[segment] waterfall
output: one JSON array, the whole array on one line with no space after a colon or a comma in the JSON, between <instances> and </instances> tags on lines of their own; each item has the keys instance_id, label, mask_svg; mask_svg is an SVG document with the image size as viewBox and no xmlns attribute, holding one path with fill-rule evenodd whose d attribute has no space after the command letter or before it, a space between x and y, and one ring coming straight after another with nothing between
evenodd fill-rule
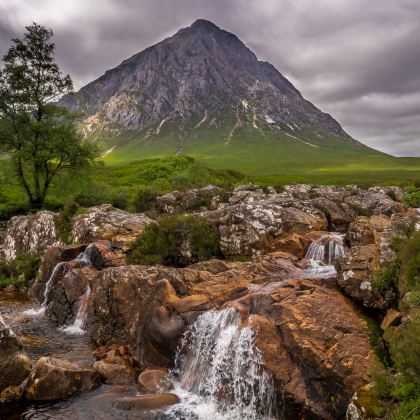
<instances>
[{"instance_id":1,"label":"waterfall","mask_svg":"<svg viewBox=\"0 0 420 420\"><path fill-rule=\"evenodd\" d=\"M234 308L217 311L213 310L202 314L193 325L189 327L183 338L175 360L175 368L173 372L175 387L175 392L179 395L181 402L167 411L169 418L228 419L257 419L272 418L274 414L274 386L272 376L265 371L263 361L259 350L255 344L255 333L251 327L240 328L241 318Z\"/></svg>"},{"instance_id":2,"label":"waterfall","mask_svg":"<svg viewBox=\"0 0 420 420\"><path fill-rule=\"evenodd\" d=\"M31 309L24 311L24 314L33 316L37 316L42 315L45 313L48 301L48 296L54 283L55 279L59 273L61 268L67 263L65 262L60 262L56 264L45 286L44 297L43 301L41 305L38 309ZM91 260L93 248L94 244L90 244L75 260L83 266L88 266L92 264Z\"/></svg>"},{"instance_id":3,"label":"waterfall","mask_svg":"<svg viewBox=\"0 0 420 420\"><path fill-rule=\"evenodd\" d=\"M332 265L335 260L344 254L345 250L344 245L344 235L336 233L328 233L323 235L319 238L311 243L309 247L305 256L306 259L320 262L325 263Z\"/></svg>"},{"instance_id":4,"label":"waterfall","mask_svg":"<svg viewBox=\"0 0 420 420\"><path fill-rule=\"evenodd\" d=\"M85 292L80 300L78 311L73 324L62 329L65 332L71 334L84 334L85 332L83 329L84 322L86 318L88 305L91 293L91 289L89 285L87 285Z\"/></svg>"},{"instance_id":5,"label":"waterfall","mask_svg":"<svg viewBox=\"0 0 420 420\"><path fill-rule=\"evenodd\" d=\"M309 278L328 278L336 275L336 271L334 265L334 261L345 253L344 238L345 234L331 233L327 233L312 241L305 255L305 259L309 260L311 267L309 270L305 270L305 276Z\"/></svg>"},{"instance_id":6,"label":"waterfall","mask_svg":"<svg viewBox=\"0 0 420 420\"><path fill-rule=\"evenodd\" d=\"M41 305L38 309L30 309L23 312L27 315L38 316L44 314L47 306L48 300L48 296L50 292L55 279L60 271L60 269L67 263L63 262L59 262L61 263L56 264L45 286L44 297L43 301Z\"/></svg>"}]
</instances>

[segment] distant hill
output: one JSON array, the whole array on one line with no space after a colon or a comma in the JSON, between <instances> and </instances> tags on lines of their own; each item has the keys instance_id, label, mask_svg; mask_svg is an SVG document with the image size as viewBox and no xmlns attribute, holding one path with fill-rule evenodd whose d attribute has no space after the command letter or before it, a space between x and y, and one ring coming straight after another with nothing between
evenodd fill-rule
<instances>
[{"instance_id":1,"label":"distant hill","mask_svg":"<svg viewBox=\"0 0 420 420\"><path fill-rule=\"evenodd\" d=\"M271 64L261 61L234 35L205 20L198 20L189 27L179 30L175 35L131 57L75 93L63 97L60 103L73 110L83 111L85 116L81 126L88 139L101 142L108 162L130 161L143 158L185 154L205 160L210 166L232 168L253 174L276 174L291 171L330 167L340 167L357 162L392 162L396 159L365 146L346 133L335 119L304 99L300 92Z\"/></svg>"}]
</instances>

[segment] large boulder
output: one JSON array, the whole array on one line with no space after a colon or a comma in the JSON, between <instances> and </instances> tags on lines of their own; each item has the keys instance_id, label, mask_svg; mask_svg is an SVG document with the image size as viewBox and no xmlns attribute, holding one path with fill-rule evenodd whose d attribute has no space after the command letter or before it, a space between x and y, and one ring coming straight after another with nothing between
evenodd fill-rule
<instances>
[{"instance_id":1,"label":"large boulder","mask_svg":"<svg viewBox=\"0 0 420 420\"><path fill-rule=\"evenodd\" d=\"M105 204L100 206L90 208L83 214L77 216L73 219L71 232L74 242L93 242L99 239L103 239L111 241L113 246L122 250L127 250L130 244L144 229L146 225L152 222L151 219L142 214L134 213L129 213L119 209L113 208L110 204Z\"/></svg>"},{"instance_id":2,"label":"large boulder","mask_svg":"<svg viewBox=\"0 0 420 420\"><path fill-rule=\"evenodd\" d=\"M337 271L337 281L344 293L351 297L354 300L362 302L364 306L382 309L390 305L394 296L391 290L381 294L375 290L372 284L380 270L379 249L374 243L369 245L357 246L352 247L349 252L337 260L335 264Z\"/></svg>"},{"instance_id":3,"label":"large boulder","mask_svg":"<svg viewBox=\"0 0 420 420\"><path fill-rule=\"evenodd\" d=\"M0 393L6 388L20 385L29 375L31 367L30 361L27 355L23 352L21 343L19 339L6 323L5 323L0 314Z\"/></svg>"},{"instance_id":4,"label":"large boulder","mask_svg":"<svg viewBox=\"0 0 420 420\"><path fill-rule=\"evenodd\" d=\"M367 324L352 302L342 295L339 291L308 280L292 280L286 284L261 290L246 296L231 304L249 318L244 325L249 325L255 329L255 343L259 349L267 370L273 375L279 401L283 401L284 414L286 418L317 418L330 419L343 418L349 401L356 390L370 381L368 371L372 363L373 353L369 343Z\"/></svg>"},{"instance_id":5,"label":"large boulder","mask_svg":"<svg viewBox=\"0 0 420 420\"><path fill-rule=\"evenodd\" d=\"M75 259L86 249L87 245L79 244L73 244L75 245L59 246L54 246L49 248L44 255L41 268L40 273L30 287L28 291L29 297L41 303L44 301L44 294L46 285L58 263L69 262Z\"/></svg>"},{"instance_id":6,"label":"large boulder","mask_svg":"<svg viewBox=\"0 0 420 420\"><path fill-rule=\"evenodd\" d=\"M25 388L25 396L28 400L43 401L48 401L66 398L95 388L101 384L100 376L95 370L91 369L83 368L71 362L50 357L42 357L37 361L34 372L30 376Z\"/></svg>"},{"instance_id":7,"label":"large boulder","mask_svg":"<svg viewBox=\"0 0 420 420\"><path fill-rule=\"evenodd\" d=\"M61 269L57 270L50 287L46 302L43 303L46 305L46 315L55 322L60 325L65 324L70 324L76 317L81 304L81 300L87 292L87 289L98 272L93 266L85 266L76 260L68 263L62 263Z\"/></svg>"},{"instance_id":8,"label":"large boulder","mask_svg":"<svg viewBox=\"0 0 420 420\"><path fill-rule=\"evenodd\" d=\"M6 260L11 260L15 258L17 254L24 253L42 253L52 246L60 246L61 242L58 237L55 227L55 213L48 211L40 211L33 215L17 216L11 218L7 225L6 237L4 243L4 253Z\"/></svg>"},{"instance_id":9,"label":"large boulder","mask_svg":"<svg viewBox=\"0 0 420 420\"><path fill-rule=\"evenodd\" d=\"M224 255L250 255L261 252L269 252L273 250L275 241L294 233L304 234L312 230L326 230L327 220L323 213L313 206L303 203L298 204L299 208L291 206L287 207L290 201L284 201L275 194L274 198L226 206L217 210L201 214L218 228L220 239L220 246Z\"/></svg>"},{"instance_id":10,"label":"large boulder","mask_svg":"<svg viewBox=\"0 0 420 420\"><path fill-rule=\"evenodd\" d=\"M162 196L156 198L156 200L159 210L165 213L173 214L190 211L192 212L211 208L212 198L218 194L221 189L217 186L209 185L202 188L180 191L173 191Z\"/></svg>"},{"instance_id":11,"label":"large boulder","mask_svg":"<svg viewBox=\"0 0 420 420\"><path fill-rule=\"evenodd\" d=\"M355 211L350 208L346 205L342 203L338 204L330 199L325 197L319 197L311 200L310 203L316 208L323 212L327 218L328 222L328 227L330 231L345 232L352 221L356 216Z\"/></svg>"},{"instance_id":12,"label":"large boulder","mask_svg":"<svg viewBox=\"0 0 420 420\"><path fill-rule=\"evenodd\" d=\"M93 369L97 371L101 376L105 383L109 384L120 385L131 385L134 381L134 372L132 360L128 357L114 356L109 356L104 359L94 362Z\"/></svg>"},{"instance_id":13,"label":"large boulder","mask_svg":"<svg viewBox=\"0 0 420 420\"><path fill-rule=\"evenodd\" d=\"M354 209L359 212L365 212L366 214L373 215L384 214L390 216L395 213L401 213L405 211L405 207L399 202L394 200L384 193L372 191L364 191L357 194L345 198L344 202Z\"/></svg>"}]
</instances>

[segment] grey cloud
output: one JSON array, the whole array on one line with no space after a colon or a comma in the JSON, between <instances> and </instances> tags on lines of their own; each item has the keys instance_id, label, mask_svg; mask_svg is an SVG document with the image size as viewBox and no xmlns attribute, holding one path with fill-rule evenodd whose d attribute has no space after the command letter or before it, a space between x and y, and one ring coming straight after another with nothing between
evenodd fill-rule
<instances>
[{"instance_id":1,"label":"grey cloud","mask_svg":"<svg viewBox=\"0 0 420 420\"><path fill-rule=\"evenodd\" d=\"M416 0L261 0L91 0L20 0L0 6L0 54L6 50L11 36L22 34L23 26L34 20L54 28L57 47L57 60L64 71L71 74L78 88L132 55L189 25L197 18L206 18L237 35L263 60L268 61L293 82L306 98L323 110L333 115L352 136L371 146L396 155L420 155L420 2Z\"/></svg>"}]
</instances>

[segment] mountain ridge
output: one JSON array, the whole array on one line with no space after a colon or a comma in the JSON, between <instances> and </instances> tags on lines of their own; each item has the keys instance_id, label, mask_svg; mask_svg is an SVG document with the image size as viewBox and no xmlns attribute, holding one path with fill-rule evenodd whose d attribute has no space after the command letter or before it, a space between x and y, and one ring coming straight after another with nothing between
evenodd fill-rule
<instances>
[{"instance_id":1,"label":"mountain ridge","mask_svg":"<svg viewBox=\"0 0 420 420\"><path fill-rule=\"evenodd\" d=\"M331 153L340 147L356 149L368 154L383 155L352 138L331 115L325 113L303 97L296 87L271 64L258 58L236 35L222 29L206 19L198 19L190 26L179 30L173 35L125 60L76 92L62 98L59 103L73 110L83 111L85 115L81 125L85 136L113 148L110 154L117 155L128 143L136 156L147 157L156 155L157 150L167 154L184 154L199 148L199 143L207 150L217 144L222 148L233 143L239 148L242 142L272 139L278 141L274 148L288 148L289 143L298 143L303 152L310 149L328 149Z\"/></svg>"}]
</instances>

